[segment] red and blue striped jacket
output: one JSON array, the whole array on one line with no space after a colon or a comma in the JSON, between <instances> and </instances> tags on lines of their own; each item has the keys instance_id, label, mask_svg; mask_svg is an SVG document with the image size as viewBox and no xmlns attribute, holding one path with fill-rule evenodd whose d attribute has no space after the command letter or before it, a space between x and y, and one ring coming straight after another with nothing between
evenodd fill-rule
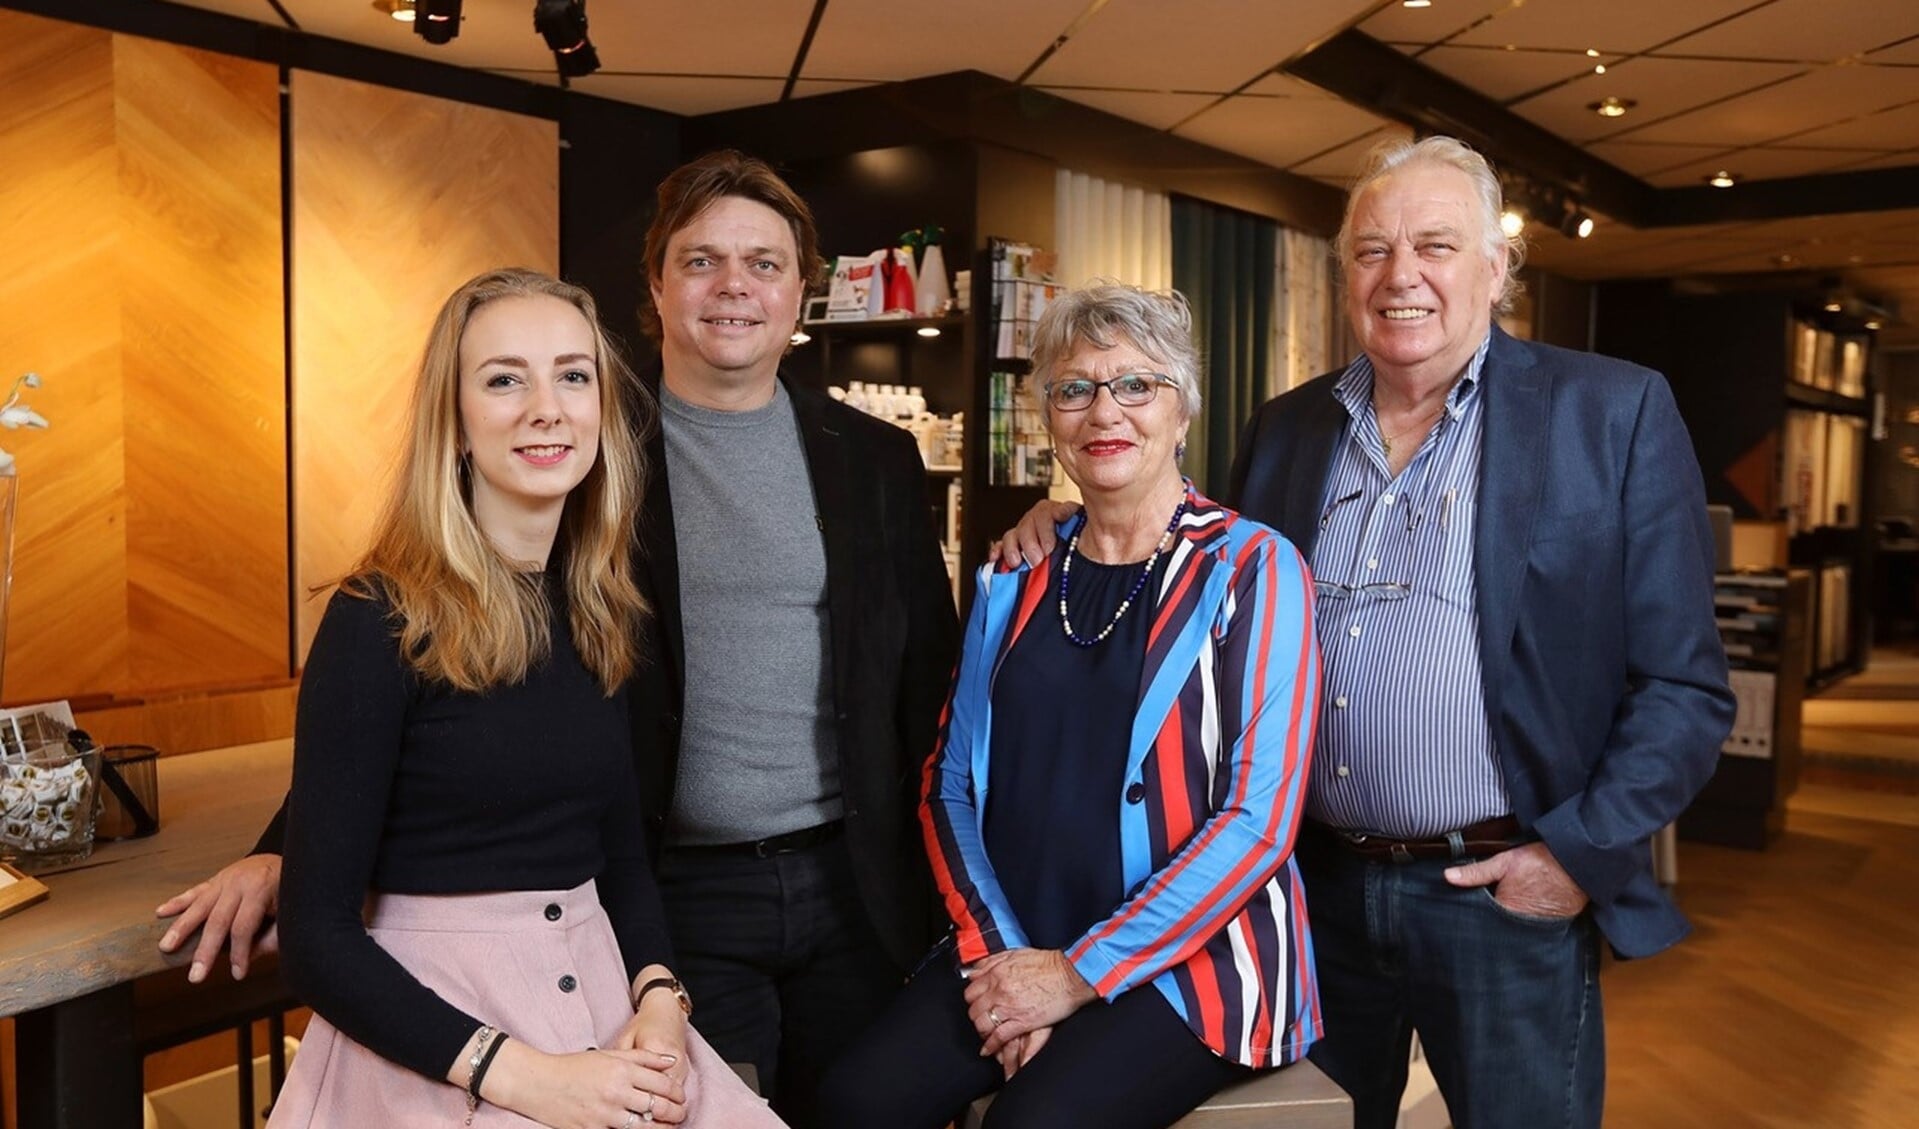
<instances>
[{"instance_id":1,"label":"red and blue striped jacket","mask_svg":"<svg viewBox=\"0 0 1919 1129\"><path fill-rule=\"evenodd\" d=\"M1189 501L1163 582L1158 588L1121 794L1107 799L1118 806L1126 899L1065 951L1077 971L1108 1001L1149 981L1214 1052L1246 1066L1269 1067L1296 1061L1321 1032L1306 907L1292 848L1301 821L1318 703L1319 663L1311 616L1311 579L1296 549L1277 532L1199 496L1189 488ZM1028 944L986 857L982 830L988 795L993 680L1001 659L1050 593L1056 554L1035 568L982 569L955 682L925 774L922 825L932 866L965 963Z\"/></svg>"}]
</instances>

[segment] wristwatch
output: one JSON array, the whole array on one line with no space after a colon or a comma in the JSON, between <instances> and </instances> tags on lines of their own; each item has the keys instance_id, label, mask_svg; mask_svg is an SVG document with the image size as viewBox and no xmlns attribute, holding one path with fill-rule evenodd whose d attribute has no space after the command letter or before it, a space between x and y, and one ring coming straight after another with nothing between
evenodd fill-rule
<instances>
[{"instance_id":1,"label":"wristwatch","mask_svg":"<svg viewBox=\"0 0 1919 1129\"><path fill-rule=\"evenodd\" d=\"M672 993L684 1014L690 1018L693 1009L689 994L680 980L672 977L659 977L648 981L642 985L634 996L633 1005L636 1013L648 993L657 988L664 988Z\"/></svg>"}]
</instances>

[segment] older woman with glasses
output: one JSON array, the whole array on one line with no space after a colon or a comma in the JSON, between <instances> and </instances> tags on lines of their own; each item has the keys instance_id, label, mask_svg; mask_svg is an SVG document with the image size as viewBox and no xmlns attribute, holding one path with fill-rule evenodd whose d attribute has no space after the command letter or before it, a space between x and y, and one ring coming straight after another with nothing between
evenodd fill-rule
<instances>
[{"instance_id":1,"label":"older woman with glasses","mask_svg":"<svg viewBox=\"0 0 1919 1129\"><path fill-rule=\"evenodd\" d=\"M824 1088L822 1118L833 1125L931 1129L956 1119L972 1099L998 1089L988 1126L1166 1126L1239 1077L1299 1059L1319 1033L1309 934L1292 847L1301 816L1319 679L1307 569L1280 534L1201 497L1178 470L1182 443L1201 400L1187 304L1178 295L1105 284L1072 293L1050 307L1036 329L1034 372L1057 457L1084 495L1084 510L1060 526L1058 548L1035 566L1019 561L981 569L961 663L926 778L921 823L952 929L881 1020L843 1058Z\"/></svg>"}]
</instances>

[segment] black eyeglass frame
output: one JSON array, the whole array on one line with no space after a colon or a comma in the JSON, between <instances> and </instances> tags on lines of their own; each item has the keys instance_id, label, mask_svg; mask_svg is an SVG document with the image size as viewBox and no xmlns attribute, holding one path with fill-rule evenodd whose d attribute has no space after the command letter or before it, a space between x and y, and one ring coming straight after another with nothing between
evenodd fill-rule
<instances>
[{"instance_id":1,"label":"black eyeglass frame","mask_svg":"<svg viewBox=\"0 0 1919 1129\"><path fill-rule=\"evenodd\" d=\"M1164 373L1144 372L1121 373L1107 380L1095 380L1088 377L1072 377L1062 380L1046 382L1041 388L1044 401L1054 410L1069 413L1089 410L1097 399L1100 389L1104 388L1120 407L1142 407L1153 402L1161 385L1178 390L1180 383ZM1084 383L1093 387L1084 404L1069 406L1057 401L1055 390L1067 385ZM1143 379L1148 381L1143 398L1131 399L1124 398L1115 386L1119 382Z\"/></svg>"}]
</instances>

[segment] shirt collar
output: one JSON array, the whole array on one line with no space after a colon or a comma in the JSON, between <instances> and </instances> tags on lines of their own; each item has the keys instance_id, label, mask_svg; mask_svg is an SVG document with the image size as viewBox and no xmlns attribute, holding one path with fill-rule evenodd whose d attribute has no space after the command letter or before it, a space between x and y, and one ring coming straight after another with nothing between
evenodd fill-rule
<instances>
[{"instance_id":1,"label":"shirt collar","mask_svg":"<svg viewBox=\"0 0 1919 1129\"><path fill-rule=\"evenodd\" d=\"M1376 373L1369 357L1362 352L1350 363L1334 386L1333 395L1346 409L1352 418L1358 419L1371 410L1370 403ZM1477 393L1484 364L1491 344L1491 328L1478 346L1463 375L1449 391L1445 404L1445 411L1450 418L1457 420L1463 415Z\"/></svg>"}]
</instances>

